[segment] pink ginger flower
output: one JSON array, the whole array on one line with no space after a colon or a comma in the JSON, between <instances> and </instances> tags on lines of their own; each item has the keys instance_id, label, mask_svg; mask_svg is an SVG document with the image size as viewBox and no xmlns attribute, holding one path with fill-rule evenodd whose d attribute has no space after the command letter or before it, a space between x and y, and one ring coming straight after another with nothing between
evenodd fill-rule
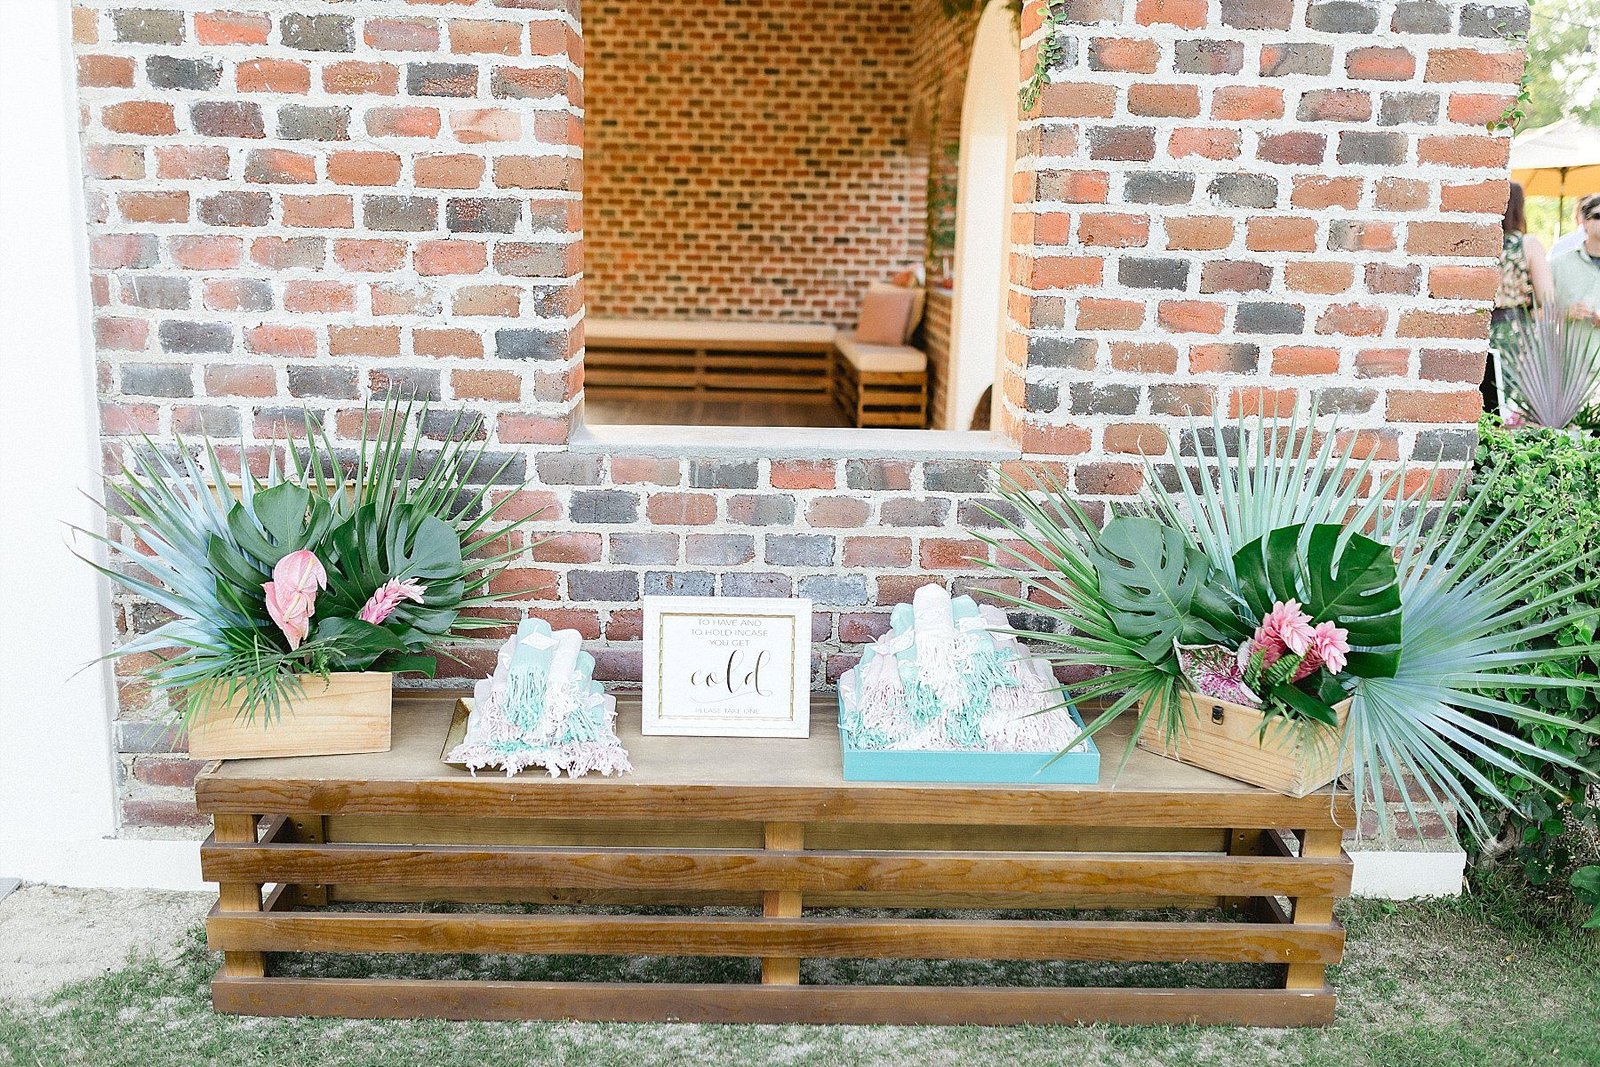
<instances>
[{"instance_id":1,"label":"pink ginger flower","mask_svg":"<svg viewBox=\"0 0 1600 1067\"><path fill-rule=\"evenodd\" d=\"M1330 674L1338 674L1345 668L1350 647L1348 640L1348 630L1336 626L1331 622L1324 622L1315 627L1312 634L1310 653L1307 657L1307 663L1316 660L1318 665L1326 668Z\"/></svg>"},{"instance_id":2,"label":"pink ginger flower","mask_svg":"<svg viewBox=\"0 0 1600 1067\"><path fill-rule=\"evenodd\" d=\"M1262 651L1265 665L1270 666L1288 652L1301 657L1311 648L1313 630L1310 617L1303 611L1298 601L1292 599L1276 603L1259 625L1248 648Z\"/></svg>"},{"instance_id":3,"label":"pink ginger flower","mask_svg":"<svg viewBox=\"0 0 1600 1067\"><path fill-rule=\"evenodd\" d=\"M283 556L273 569L273 580L262 584L266 607L270 616L287 638L291 650L296 650L308 635L318 590L327 588L328 582L326 571L317 556L311 550L300 550Z\"/></svg>"},{"instance_id":4,"label":"pink ginger flower","mask_svg":"<svg viewBox=\"0 0 1600 1067\"><path fill-rule=\"evenodd\" d=\"M420 603L424 600L424 590L420 583L414 580L402 581L398 579L391 579L372 594L357 616L363 621L375 625L383 624L405 599Z\"/></svg>"}]
</instances>

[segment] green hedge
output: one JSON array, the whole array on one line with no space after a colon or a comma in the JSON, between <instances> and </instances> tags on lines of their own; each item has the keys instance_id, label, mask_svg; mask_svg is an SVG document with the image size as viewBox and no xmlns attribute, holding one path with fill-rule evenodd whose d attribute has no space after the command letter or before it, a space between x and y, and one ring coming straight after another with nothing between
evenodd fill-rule
<instances>
[{"instance_id":1,"label":"green hedge","mask_svg":"<svg viewBox=\"0 0 1600 1067\"><path fill-rule=\"evenodd\" d=\"M1506 428L1497 417L1487 416L1481 421L1477 481L1490 496L1484 526L1498 514L1508 512L1513 516L1495 535L1496 542L1506 541L1533 521L1548 521L1553 529L1577 533L1570 550L1580 556L1600 550L1600 435L1539 428ZM1552 897L1564 897L1575 890L1580 903L1596 905L1585 885L1592 883L1592 870L1571 883L1575 867L1598 862L1595 843L1600 832L1600 809L1585 802L1584 784L1577 773L1551 764L1529 764L1529 770L1558 786L1567 799L1555 799L1526 780L1491 772L1498 785L1519 802L1519 814L1503 816L1502 842L1532 887L1549 887ZM1600 771L1600 737L1575 729L1579 724L1600 725L1600 693L1551 689L1510 695L1516 700L1536 700L1542 707L1572 721L1574 728L1524 726L1515 728L1534 743L1570 755L1592 770ZM1597 622L1592 616L1582 624L1572 624L1540 641L1547 646L1570 647L1594 641ZM1595 678L1600 665L1588 657L1578 655L1544 665L1544 674ZM1572 596L1547 608L1546 617L1561 615L1580 605ZM1575 575L1580 581L1594 576L1600 563L1591 558ZM1530 600L1560 591L1555 589L1529 589ZM1588 594L1587 604L1597 605L1596 595Z\"/></svg>"}]
</instances>

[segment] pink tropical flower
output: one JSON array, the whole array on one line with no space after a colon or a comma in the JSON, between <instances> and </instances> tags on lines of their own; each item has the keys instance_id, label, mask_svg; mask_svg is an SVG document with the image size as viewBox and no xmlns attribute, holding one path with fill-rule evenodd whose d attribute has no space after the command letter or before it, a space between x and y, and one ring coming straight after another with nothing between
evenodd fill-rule
<instances>
[{"instance_id":1,"label":"pink tropical flower","mask_svg":"<svg viewBox=\"0 0 1600 1067\"><path fill-rule=\"evenodd\" d=\"M424 600L424 590L420 583L413 580L402 581L398 579L391 579L373 593L371 597L363 607L358 616L361 620L374 625L382 624L398 607L403 600L410 600L420 603Z\"/></svg>"},{"instance_id":2,"label":"pink tropical flower","mask_svg":"<svg viewBox=\"0 0 1600 1067\"><path fill-rule=\"evenodd\" d=\"M308 635L318 590L327 588L328 578L322 563L311 550L299 550L283 557L273 569L273 580L263 584L266 607L270 616L287 638L291 650L296 650Z\"/></svg>"},{"instance_id":3,"label":"pink tropical flower","mask_svg":"<svg viewBox=\"0 0 1600 1067\"><path fill-rule=\"evenodd\" d=\"M1348 640L1348 630L1336 626L1331 622L1324 622L1315 627L1312 634L1311 649L1306 661L1314 659L1331 674L1338 674L1345 668L1350 647Z\"/></svg>"},{"instance_id":4,"label":"pink tropical flower","mask_svg":"<svg viewBox=\"0 0 1600 1067\"><path fill-rule=\"evenodd\" d=\"M1301 657L1310 649L1313 632L1310 617L1302 609L1298 601L1292 600L1277 602L1264 618L1254 634L1250 648L1263 652L1264 664L1269 666L1288 652Z\"/></svg>"}]
</instances>

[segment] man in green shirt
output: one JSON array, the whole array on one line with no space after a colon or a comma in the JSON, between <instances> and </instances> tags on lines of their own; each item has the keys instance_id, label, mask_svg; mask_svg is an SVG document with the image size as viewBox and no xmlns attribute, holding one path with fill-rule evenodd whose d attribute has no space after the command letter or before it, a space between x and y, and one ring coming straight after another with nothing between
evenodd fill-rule
<instances>
[{"instance_id":1,"label":"man in green shirt","mask_svg":"<svg viewBox=\"0 0 1600 1067\"><path fill-rule=\"evenodd\" d=\"M1584 237L1583 242L1571 250L1553 257L1551 264L1556 306L1565 308L1569 318L1578 319L1593 325L1600 325L1600 194L1593 194L1580 201L1579 211Z\"/></svg>"}]
</instances>

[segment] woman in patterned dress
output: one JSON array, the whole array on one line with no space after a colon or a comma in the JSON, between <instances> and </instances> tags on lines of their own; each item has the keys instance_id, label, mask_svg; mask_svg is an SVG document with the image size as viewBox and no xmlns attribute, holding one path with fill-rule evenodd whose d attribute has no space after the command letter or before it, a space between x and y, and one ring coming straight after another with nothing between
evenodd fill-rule
<instances>
[{"instance_id":1,"label":"woman in patterned dress","mask_svg":"<svg viewBox=\"0 0 1600 1067\"><path fill-rule=\"evenodd\" d=\"M1500 280L1495 299L1490 336L1490 353L1481 387L1485 412L1500 411L1499 370L1502 356L1515 342L1516 332L1537 306L1548 304L1552 300L1553 286L1550 265L1544 248L1537 238L1525 233L1526 225L1523 190L1519 183L1511 182L1503 223L1503 243L1500 261Z\"/></svg>"}]
</instances>

